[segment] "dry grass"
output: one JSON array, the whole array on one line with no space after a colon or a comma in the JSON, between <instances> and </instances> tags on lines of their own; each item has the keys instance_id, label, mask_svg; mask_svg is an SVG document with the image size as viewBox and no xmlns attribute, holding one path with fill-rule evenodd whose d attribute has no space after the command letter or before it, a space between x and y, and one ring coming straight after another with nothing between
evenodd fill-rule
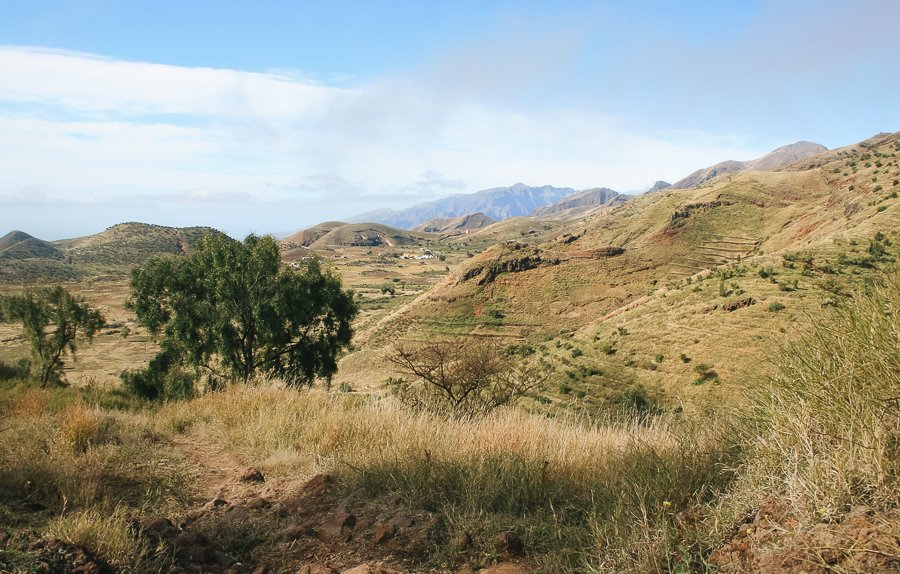
<instances>
[{"instance_id":1,"label":"dry grass","mask_svg":"<svg viewBox=\"0 0 900 574\"><path fill-rule=\"evenodd\" d=\"M851 506L863 504L887 511L900 509L900 354L900 273L894 272L881 283L857 294L854 300L824 316L820 316L805 337L783 349L775 359L774 371L767 380L751 389L749 415L744 439L748 446L747 461L729 504L734 509L750 507L766 494L780 496L790 502L794 515L806 523L837 518Z\"/></svg>"},{"instance_id":2,"label":"dry grass","mask_svg":"<svg viewBox=\"0 0 900 574\"><path fill-rule=\"evenodd\" d=\"M44 533L45 537L52 540L60 540L83 548L117 568L127 572L141 572L160 571L161 556L157 555L144 540L137 536L126 511L119 506L110 512L94 509L63 515L51 521L46 527Z\"/></svg>"},{"instance_id":3,"label":"dry grass","mask_svg":"<svg viewBox=\"0 0 900 574\"><path fill-rule=\"evenodd\" d=\"M246 462L266 467L267 471L308 477L321 471L338 475L349 490L363 485L372 493L399 492L410 506L440 512L450 531L467 530L483 541L490 533L512 528L520 533L545 572L581 571L585 568L646 571L664 567L660 561L672 543L670 523L677 512L725 486L730 475L723 470L733 453L724 445L722 427L709 421L702 428L674 420L657 420L651 423L603 424L571 418L552 419L509 409L475 421L452 419L408 411L392 399L294 391L272 388L232 388L225 392L165 407L159 415L175 427L183 428L186 417L199 421L194 431L237 453ZM434 556L452 555L453 550L439 543Z\"/></svg>"},{"instance_id":4,"label":"dry grass","mask_svg":"<svg viewBox=\"0 0 900 574\"><path fill-rule=\"evenodd\" d=\"M12 408L3 409L4 428L0 436L0 501L13 505L25 502L38 504L52 511L60 512L73 507L87 508L122 503L141 509L165 512L181 506L191 494L185 485L186 475L176 464L180 457L163 443L151 420L144 414L113 412L76 401L54 411L52 406L53 398L47 399L46 391L25 391L11 402Z\"/></svg>"}]
</instances>

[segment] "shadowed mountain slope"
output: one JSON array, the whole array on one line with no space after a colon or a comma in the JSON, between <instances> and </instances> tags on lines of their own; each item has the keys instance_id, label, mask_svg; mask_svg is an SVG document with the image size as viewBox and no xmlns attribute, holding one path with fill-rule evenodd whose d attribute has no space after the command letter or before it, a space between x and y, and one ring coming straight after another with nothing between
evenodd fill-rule
<instances>
[{"instance_id":1,"label":"shadowed mountain slope","mask_svg":"<svg viewBox=\"0 0 900 574\"><path fill-rule=\"evenodd\" d=\"M566 197L554 204L535 210L532 215L541 218L572 219L586 214L589 210L601 207L606 207L619 204L627 200L629 196L622 195L615 191L607 188L596 188L579 192Z\"/></svg>"},{"instance_id":2,"label":"shadowed mountain slope","mask_svg":"<svg viewBox=\"0 0 900 574\"><path fill-rule=\"evenodd\" d=\"M402 230L376 223L357 223L338 226L320 237L308 247L313 249L328 248L338 246L373 247L391 247L413 245L425 240L427 236L422 233Z\"/></svg>"}]
</instances>

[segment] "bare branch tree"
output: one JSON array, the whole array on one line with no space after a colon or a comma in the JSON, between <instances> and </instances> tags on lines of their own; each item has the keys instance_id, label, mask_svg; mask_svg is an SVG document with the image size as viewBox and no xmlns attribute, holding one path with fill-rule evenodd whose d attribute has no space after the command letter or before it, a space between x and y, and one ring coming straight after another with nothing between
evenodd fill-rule
<instances>
[{"instance_id":1,"label":"bare branch tree","mask_svg":"<svg viewBox=\"0 0 900 574\"><path fill-rule=\"evenodd\" d=\"M531 364L506 352L504 348L494 343L474 338L459 338L415 344L401 343L395 345L386 358L414 381L395 380L394 390L399 398L410 407L456 416L471 417L483 416L501 406L513 403L526 394L541 387L549 375L546 364Z\"/></svg>"}]
</instances>

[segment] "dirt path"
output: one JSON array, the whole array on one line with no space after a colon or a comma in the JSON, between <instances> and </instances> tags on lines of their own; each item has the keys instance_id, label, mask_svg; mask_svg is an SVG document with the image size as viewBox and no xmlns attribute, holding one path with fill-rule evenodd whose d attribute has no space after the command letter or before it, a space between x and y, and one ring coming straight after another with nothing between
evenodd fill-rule
<instances>
[{"instance_id":1,"label":"dirt path","mask_svg":"<svg viewBox=\"0 0 900 574\"><path fill-rule=\"evenodd\" d=\"M212 444L189 436L177 436L173 441L175 446L179 448L197 469L196 476L198 491L208 500L224 497L232 491L246 468L236 457Z\"/></svg>"}]
</instances>

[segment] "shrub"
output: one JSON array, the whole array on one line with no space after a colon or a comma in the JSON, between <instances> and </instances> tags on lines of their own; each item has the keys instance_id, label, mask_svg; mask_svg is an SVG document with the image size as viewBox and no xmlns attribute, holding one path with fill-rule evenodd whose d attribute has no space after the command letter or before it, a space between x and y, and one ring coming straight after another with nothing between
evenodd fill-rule
<instances>
[{"instance_id":1,"label":"shrub","mask_svg":"<svg viewBox=\"0 0 900 574\"><path fill-rule=\"evenodd\" d=\"M178 353L159 352L149 363L145 369L123 371L120 375L124 387L133 394L144 399L165 401L187 399L195 395L195 382L198 377L197 373L183 364ZM208 383L215 387L215 379L209 379Z\"/></svg>"},{"instance_id":2,"label":"shrub","mask_svg":"<svg viewBox=\"0 0 900 574\"><path fill-rule=\"evenodd\" d=\"M778 312L783 310L786 308L784 304L781 303L776 301L777 302L773 302L768 305L768 311L773 312Z\"/></svg>"},{"instance_id":3,"label":"shrub","mask_svg":"<svg viewBox=\"0 0 900 574\"><path fill-rule=\"evenodd\" d=\"M4 380L27 379L31 370L31 363L27 358L23 358L12 364L8 364L0 360L0 380Z\"/></svg>"},{"instance_id":4,"label":"shrub","mask_svg":"<svg viewBox=\"0 0 900 574\"><path fill-rule=\"evenodd\" d=\"M640 384L632 384L625 389L620 395L612 399L613 403L623 410L628 414L636 416L641 419L651 416L662 414L662 409L658 401L650 396L646 388Z\"/></svg>"},{"instance_id":5,"label":"shrub","mask_svg":"<svg viewBox=\"0 0 900 574\"><path fill-rule=\"evenodd\" d=\"M698 363L693 370L699 376L694 382L695 385L701 385L707 382L718 380L718 373L712 369L710 365L703 363Z\"/></svg>"}]
</instances>

